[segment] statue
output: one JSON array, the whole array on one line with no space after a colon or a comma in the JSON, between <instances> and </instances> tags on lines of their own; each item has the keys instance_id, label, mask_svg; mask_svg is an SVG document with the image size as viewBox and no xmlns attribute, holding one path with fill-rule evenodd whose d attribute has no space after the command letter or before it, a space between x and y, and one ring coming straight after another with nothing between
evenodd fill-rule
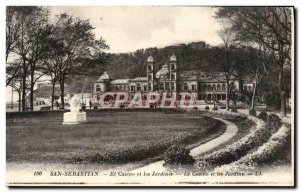
<instances>
[{"instance_id":1,"label":"statue","mask_svg":"<svg viewBox=\"0 0 300 192\"><path fill-rule=\"evenodd\" d=\"M70 111L73 112L80 112L81 106L79 97L76 95L75 95L71 98L70 103Z\"/></svg>"},{"instance_id":2,"label":"statue","mask_svg":"<svg viewBox=\"0 0 300 192\"><path fill-rule=\"evenodd\" d=\"M75 95L71 98L70 103L70 112L68 112L64 113L63 119L63 123L64 125L68 125L79 124L83 122L86 122L86 112L82 111L81 112L81 107L80 98L76 95Z\"/></svg>"}]
</instances>

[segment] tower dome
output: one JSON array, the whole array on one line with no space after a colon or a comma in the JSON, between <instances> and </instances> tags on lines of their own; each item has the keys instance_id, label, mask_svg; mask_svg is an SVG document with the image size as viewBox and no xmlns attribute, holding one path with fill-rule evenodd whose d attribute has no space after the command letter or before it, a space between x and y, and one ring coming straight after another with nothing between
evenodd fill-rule
<instances>
[{"instance_id":1,"label":"tower dome","mask_svg":"<svg viewBox=\"0 0 300 192\"><path fill-rule=\"evenodd\" d=\"M170 61L177 61L176 56L174 54L170 57Z\"/></svg>"},{"instance_id":2,"label":"tower dome","mask_svg":"<svg viewBox=\"0 0 300 192\"><path fill-rule=\"evenodd\" d=\"M147 62L153 62L153 57L151 55L147 58Z\"/></svg>"}]
</instances>

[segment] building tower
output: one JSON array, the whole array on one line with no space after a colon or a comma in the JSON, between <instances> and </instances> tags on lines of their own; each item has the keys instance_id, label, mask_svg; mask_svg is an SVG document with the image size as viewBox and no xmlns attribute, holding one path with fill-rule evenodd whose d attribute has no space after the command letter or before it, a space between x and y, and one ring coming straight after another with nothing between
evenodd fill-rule
<instances>
[{"instance_id":1,"label":"building tower","mask_svg":"<svg viewBox=\"0 0 300 192\"><path fill-rule=\"evenodd\" d=\"M173 54L170 58L170 71L169 69L170 73L170 89L172 93L172 91L174 92L178 90L176 90L177 74L177 60L175 54L174 56L174 52Z\"/></svg>"},{"instance_id":2,"label":"building tower","mask_svg":"<svg viewBox=\"0 0 300 192\"><path fill-rule=\"evenodd\" d=\"M148 92L153 92L154 88L154 61L152 56L150 55L147 59L147 82Z\"/></svg>"}]
</instances>

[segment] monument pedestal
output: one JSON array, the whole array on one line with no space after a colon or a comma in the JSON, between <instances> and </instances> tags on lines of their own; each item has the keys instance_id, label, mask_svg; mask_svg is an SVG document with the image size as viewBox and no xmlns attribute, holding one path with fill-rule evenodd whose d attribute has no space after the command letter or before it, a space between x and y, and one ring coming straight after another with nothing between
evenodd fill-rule
<instances>
[{"instance_id":1,"label":"monument pedestal","mask_svg":"<svg viewBox=\"0 0 300 192\"><path fill-rule=\"evenodd\" d=\"M70 125L79 124L85 122L86 122L86 112L71 112L73 111L64 113L63 120L63 125Z\"/></svg>"}]
</instances>

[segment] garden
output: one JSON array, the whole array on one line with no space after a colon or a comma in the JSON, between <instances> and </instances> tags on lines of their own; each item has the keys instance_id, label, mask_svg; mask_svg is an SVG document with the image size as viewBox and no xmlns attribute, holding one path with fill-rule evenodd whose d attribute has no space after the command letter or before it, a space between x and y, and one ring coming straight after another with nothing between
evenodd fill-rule
<instances>
[{"instance_id":1,"label":"garden","mask_svg":"<svg viewBox=\"0 0 300 192\"><path fill-rule=\"evenodd\" d=\"M38 111L40 112L14 113L7 113L7 161L19 163L61 163L76 164L81 163L119 164L143 160L157 156L162 155L167 148L175 144L181 144L188 148L192 146L216 137L223 133L226 126L221 122L209 117L204 117L193 116L183 111L160 110L132 111L128 111L124 109L116 111L112 110L107 110L87 111L88 122L83 124L75 125L62 125L62 120L63 112L56 111L50 112Z\"/></svg>"}]
</instances>

